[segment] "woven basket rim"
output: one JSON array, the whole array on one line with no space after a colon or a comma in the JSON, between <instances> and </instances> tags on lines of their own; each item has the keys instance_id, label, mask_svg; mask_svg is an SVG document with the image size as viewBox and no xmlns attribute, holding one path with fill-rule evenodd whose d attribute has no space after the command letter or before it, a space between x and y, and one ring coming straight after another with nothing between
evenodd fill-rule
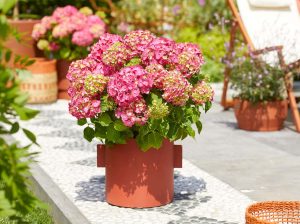
<instances>
[{"instance_id":1,"label":"woven basket rim","mask_svg":"<svg viewBox=\"0 0 300 224\"><path fill-rule=\"evenodd\" d=\"M262 207L266 205L275 205L273 206L280 205L296 205L300 207L300 201L265 201L261 202L257 202L248 206L246 210L246 220L247 218L247 217L258 221L258 222L266 224L278 224L275 222L273 222L262 219L256 216L251 214L250 210L257 207Z\"/></svg>"}]
</instances>

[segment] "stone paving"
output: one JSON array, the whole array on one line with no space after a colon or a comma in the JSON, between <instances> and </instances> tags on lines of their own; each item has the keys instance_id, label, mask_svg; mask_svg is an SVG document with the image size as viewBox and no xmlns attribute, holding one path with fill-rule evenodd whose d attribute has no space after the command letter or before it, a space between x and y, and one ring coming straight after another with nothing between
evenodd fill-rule
<instances>
[{"instance_id":1,"label":"stone paving","mask_svg":"<svg viewBox=\"0 0 300 224\"><path fill-rule=\"evenodd\" d=\"M248 198L228 185L215 178L197 167L188 161L184 160L182 169L175 169L175 195L173 203L162 207L145 209L135 209L121 208L105 203L104 188L105 181L104 168L96 168L96 146L97 142L89 143L82 138L82 127L76 126L76 120L67 113L67 101L58 101L57 103L49 105L33 106L41 111L37 118L23 124L27 128L37 134L38 141L41 146L33 149L40 152L37 158L38 163L42 168L91 223L95 224L100 223L126 223L172 224L185 223L228 224L235 224L244 223L244 218L245 208L254 201ZM26 140L20 136L14 136L18 139L23 139L22 143L26 144Z\"/></svg>"}]
</instances>

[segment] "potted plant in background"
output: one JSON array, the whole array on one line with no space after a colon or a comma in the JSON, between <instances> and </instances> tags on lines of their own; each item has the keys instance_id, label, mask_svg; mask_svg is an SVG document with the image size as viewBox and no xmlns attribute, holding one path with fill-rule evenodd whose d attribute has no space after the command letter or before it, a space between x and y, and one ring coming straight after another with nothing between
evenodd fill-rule
<instances>
[{"instance_id":1,"label":"potted plant in background","mask_svg":"<svg viewBox=\"0 0 300 224\"><path fill-rule=\"evenodd\" d=\"M181 160L180 146L173 146L173 141L191 136L195 138L195 132L191 125L195 124L200 134L202 127L200 120L200 109L209 110L213 96L213 91L200 72L201 66L204 62L201 51L196 44L184 43L177 43L170 39L155 36L148 31L131 31L123 37L107 33L101 36L98 42L92 47L91 52L87 58L73 62L70 67L67 76L71 83L69 90L70 97L69 110L71 114L77 118L79 125L86 125L83 136L89 141L96 138L105 144L98 147L98 166L106 166L106 198L108 203L115 205L127 207L151 207L163 205L171 202L173 198L173 166L180 167Z\"/></svg>"},{"instance_id":2,"label":"potted plant in background","mask_svg":"<svg viewBox=\"0 0 300 224\"><path fill-rule=\"evenodd\" d=\"M288 104L284 82L284 73L279 65L270 65L263 61L260 57L254 56L249 56L247 57L240 57L233 66L231 77L232 85L233 89L237 91L234 101L234 109L239 128L251 131L275 131L283 128L283 123L287 115Z\"/></svg>"},{"instance_id":3,"label":"potted plant in background","mask_svg":"<svg viewBox=\"0 0 300 224\"><path fill-rule=\"evenodd\" d=\"M5 46L10 49L13 55L17 55L29 57L33 57L40 56L42 52L39 52L35 46L34 41L31 36L32 30L33 30L33 26L39 22L38 17L25 14L20 12L19 5L19 1L12 0L8 3L14 6L13 10L8 10L5 12L13 17L8 21L11 27L14 28L14 35L10 35L10 36L5 43ZM10 64L13 65L13 60L11 60Z\"/></svg>"},{"instance_id":4,"label":"potted plant in background","mask_svg":"<svg viewBox=\"0 0 300 224\"><path fill-rule=\"evenodd\" d=\"M49 58L53 58L58 59L57 63L58 81L58 98L68 98L67 94L67 90L69 83L66 78L66 74L69 66L72 61L87 56L90 46L105 32L106 28L105 23L97 16L93 14L92 10L87 7L82 8L79 10L72 6L69 5L64 7L58 7L51 16L46 16L42 18L41 22L35 25L31 36L37 41L37 47L45 52L43 53Z\"/></svg>"}]
</instances>

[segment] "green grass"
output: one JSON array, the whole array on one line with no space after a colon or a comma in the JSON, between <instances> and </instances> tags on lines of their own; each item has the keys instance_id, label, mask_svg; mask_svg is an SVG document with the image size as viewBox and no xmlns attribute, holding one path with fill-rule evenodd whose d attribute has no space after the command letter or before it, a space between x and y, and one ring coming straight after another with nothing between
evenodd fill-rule
<instances>
[{"instance_id":1,"label":"green grass","mask_svg":"<svg viewBox=\"0 0 300 224\"><path fill-rule=\"evenodd\" d=\"M38 208L34 210L33 211L33 212L25 216L24 219L25 222L23 223L34 224L52 224L54 223L51 216L49 215L47 210L45 209ZM19 222L14 221L10 221L7 219L1 219L0 217L0 224L22 224Z\"/></svg>"}]
</instances>

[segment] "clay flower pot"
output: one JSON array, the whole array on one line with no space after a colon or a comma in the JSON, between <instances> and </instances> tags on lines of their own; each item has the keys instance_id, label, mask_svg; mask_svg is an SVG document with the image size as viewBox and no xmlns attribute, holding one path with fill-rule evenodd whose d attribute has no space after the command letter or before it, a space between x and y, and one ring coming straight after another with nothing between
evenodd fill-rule
<instances>
[{"instance_id":1,"label":"clay flower pot","mask_svg":"<svg viewBox=\"0 0 300 224\"><path fill-rule=\"evenodd\" d=\"M97 156L97 163L98 167L105 167L106 171L106 199L109 204L123 207L138 208L155 207L165 205L173 201L174 185L174 180L173 171L174 167L182 167L182 150L181 146L175 146L166 139L159 150L153 149L149 149L146 153L140 150L135 140L131 139L126 144L118 145L114 145L110 147L103 145L98 145Z\"/></svg>"},{"instance_id":2,"label":"clay flower pot","mask_svg":"<svg viewBox=\"0 0 300 224\"><path fill-rule=\"evenodd\" d=\"M67 92L70 83L66 77L69 67L72 62L73 61L63 60L61 59L57 61L57 65L58 83L58 99L65 99L69 100L70 98Z\"/></svg>"},{"instance_id":3,"label":"clay flower pot","mask_svg":"<svg viewBox=\"0 0 300 224\"><path fill-rule=\"evenodd\" d=\"M21 40L19 42L12 36L5 42L5 46L10 49L12 50L13 54L18 55L32 57L42 56L42 52L37 49L35 42L31 36L32 30L33 30L33 26L39 22L41 21L39 20L9 20L9 25L15 29L19 32L21 36Z\"/></svg>"},{"instance_id":4,"label":"clay flower pot","mask_svg":"<svg viewBox=\"0 0 300 224\"><path fill-rule=\"evenodd\" d=\"M287 100L270 102L253 104L248 101L238 99L234 99L234 106L235 116L237 120L239 128L244 130L253 131L276 131L282 129L285 118L286 120L288 109L288 104Z\"/></svg>"},{"instance_id":5,"label":"clay flower pot","mask_svg":"<svg viewBox=\"0 0 300 224\"><path fill-rule=\"evenodd\" d=\"M53 102L57 100L57 79L56 64L56 60L48 60L45 58L32 58L36 61L31 65L26 67L26 71L27 70L31 72L31 77L26 79L21 82L21 90L29 94L29 98L28 103L49 103Z\"/></svg>"}]
</instances>

